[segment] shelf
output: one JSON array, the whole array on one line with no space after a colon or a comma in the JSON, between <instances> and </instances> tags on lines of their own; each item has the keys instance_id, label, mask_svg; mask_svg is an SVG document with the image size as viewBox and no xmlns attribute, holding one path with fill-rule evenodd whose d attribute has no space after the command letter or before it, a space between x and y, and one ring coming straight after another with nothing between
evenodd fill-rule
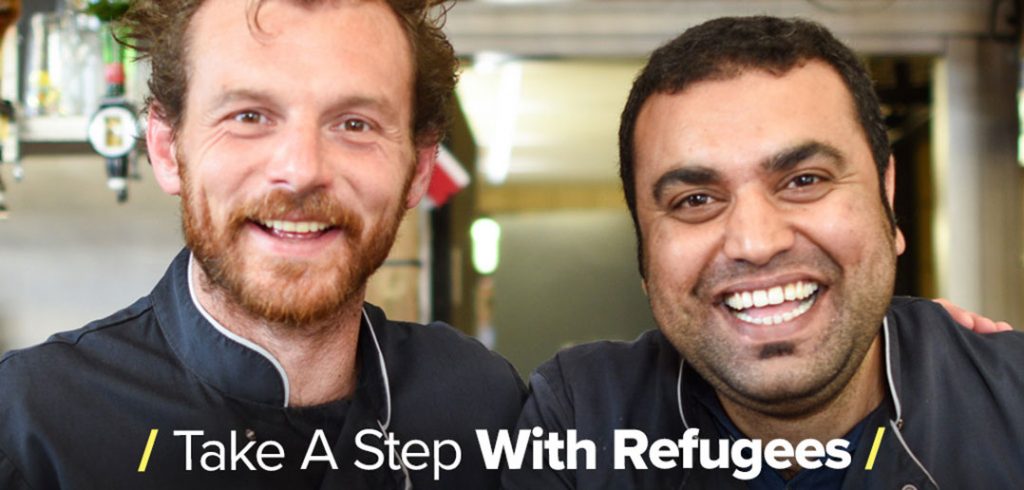
<instances>
[{"instance_id":1,"label":"shelf","mask_svg":"<svg viewBox=\"0 0 1024 490\"><path fill-rule=\"evenodd\" d=\"M20 122L20 140L24 142L86 142L89 118L85 116L40 116L25 118Z\"/></svg>"}]
</instances>

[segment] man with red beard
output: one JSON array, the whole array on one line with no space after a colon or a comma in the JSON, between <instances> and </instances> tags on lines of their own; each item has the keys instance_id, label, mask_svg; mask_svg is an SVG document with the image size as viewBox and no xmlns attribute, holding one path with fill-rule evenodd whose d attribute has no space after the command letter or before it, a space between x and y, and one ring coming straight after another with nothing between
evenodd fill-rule
<instances>
[{"instance_id":1,"label":"man with red beard","mask_svg":"<svg viewBox=\"0 0 1024 490\"><path fill-rule=\"evenodd\" d=\"M424 195L445 123L444 107L454 85L456 61L428 2L407 0L137 0L126 15L127 41L153 62L146 142L157 182L169 194L180 195L186 246L151 294L126 309L76 331L56 335L42 345L8 355L0 363L0 488L139 488L495 488L498 474L485 469L473 430L495 431L513 426L525 393L521 381L509 363L444 324L416 325L387 320L381 310L364 302L367 279L386 258L402 216Z\"/></svg>"},{"instance_id":2,"label":"man with red beard","mask_svg":"<svg viewBox=\"0 0 1024 490\"><path fill-rule=\"evenodd\" d=\"M507 471L502 482L509 489L603 488L834 489L1016 488L1024 476L1024 333L1005 332L984 336L959 327L941 307L929 301L892 297L896 260L906 245L893 217L894 167L879 104L869 77L856 55L819 25L795 19L752 17L716 19L692 28L656 51L634 84L620 126L620 169L627 202L636 225L641 275L658 328L629 343L602 342L565 350L535 372L519 427L563 434L570 430L592 445L575 449L576 468L542 454L539 468L527 451L525 469Z\"/></svg>"}]
</instances>

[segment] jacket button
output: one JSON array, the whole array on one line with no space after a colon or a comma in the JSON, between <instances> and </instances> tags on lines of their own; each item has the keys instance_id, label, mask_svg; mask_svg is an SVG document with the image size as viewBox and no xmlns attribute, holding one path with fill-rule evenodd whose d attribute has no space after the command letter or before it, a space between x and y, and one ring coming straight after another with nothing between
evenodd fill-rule
<instances>
[{"instance_id":1,"label":"jacket button","mask_svg":"<svg viewBox=\"0 0 1024 490\"><path fill-rule=\"evenodd\" d=\"M911 484L906 484L902 486L901 490L918 490L918 489L915 485Z\"/></svg>"}]
</instances>

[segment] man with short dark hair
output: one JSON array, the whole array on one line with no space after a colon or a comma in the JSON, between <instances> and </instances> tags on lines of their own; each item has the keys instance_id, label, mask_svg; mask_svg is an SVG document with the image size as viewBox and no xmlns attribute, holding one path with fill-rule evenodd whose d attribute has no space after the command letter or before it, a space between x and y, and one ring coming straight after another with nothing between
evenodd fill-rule
<instances>
[{"instance_id":1,"label":"man with short dark hair","mask_svg":"<svg viewBox=\"0 0 1024 490\"><path fill-rule=\"evenodd\" d=\"M419 325L389 321L381 310L364 302L367 279L385 260L402 216L424 195L445 125L444 106L455 82L455 57L427 2L399 0L136 0L125 18L129 41L153 61L147 145L156 180L165 192L180 196L186 244L152 293L120 312L75 331L56 335L40 346L7 354L0 362L0 487L5 489L138 488L495 488L499 474L485 469L473 430L495 431L513 426L525 391L513 368L498 356L444 324Z\"/></svg>"},{"instance_id":2,"label":"man with short dark hair","mask_svg":"<svg viewBox=\"0 0 1024 490\"><path fill-rule=\"evenodd\" d=\"M622 116L620 154L622 184L636 228L641 275L658 327L632 343L602 342L565 350L536 371L519 425L592 442L575 448L577 467L567 467L567 455L540 454L541 469L508 470L502 478L507 488L1010 488L1024 480L1024 334L1011 332L982 336L959 327L941 307L927 301L892 297L896 258L906 246L892 214L894 170L879 104L866 71L853 53L820 25L800 20L752 17L716 19L692 28L655 52L635 83ZM531 468L534 454L527 451L524 467Z\"/></svg>"}]
</instances>

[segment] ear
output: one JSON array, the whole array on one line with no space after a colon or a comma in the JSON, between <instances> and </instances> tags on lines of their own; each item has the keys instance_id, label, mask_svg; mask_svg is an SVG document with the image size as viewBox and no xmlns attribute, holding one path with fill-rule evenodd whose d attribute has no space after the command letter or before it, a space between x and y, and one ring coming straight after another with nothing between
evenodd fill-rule
<instances>
[{"instance_id":1,"label":"ear","mask_svg":"<svg viewBox=\"0 0 1024 490\"><path fill-rule=\"evenodd\" d=\"M146 131L146 140L148 156L152 166L157 183L165 193L172 195L179 195L181 190L181 183L175 146L171 127L158 113L160 112L154 105L148 112L148 121Z\"/></svg>"},{"instance_id":2,"label":"ear","mask_svg":"<svg viewBox=\"0 0 1024 490\"><path fill-rule=\"evenodd\" d=\"M893 156L890 156L884 176L886 198L890 209L894 209L895 181L895 161ZM901 255L905 251L906 247L905 237L897 225L895 232L895 243L897 255Z\"/></svg>"},{"instance_id":3,"label":"ear","mask_svg":"<svg viewBox=\"0 0 1024 490\"><path fill-rule=\"evenodd\" d=\"M413 178L406 199L406 207L410 209L416 207L427 191L438 154L438 145L435 144L416 148L416 161Z\"/></svg>"}]
</instances>

